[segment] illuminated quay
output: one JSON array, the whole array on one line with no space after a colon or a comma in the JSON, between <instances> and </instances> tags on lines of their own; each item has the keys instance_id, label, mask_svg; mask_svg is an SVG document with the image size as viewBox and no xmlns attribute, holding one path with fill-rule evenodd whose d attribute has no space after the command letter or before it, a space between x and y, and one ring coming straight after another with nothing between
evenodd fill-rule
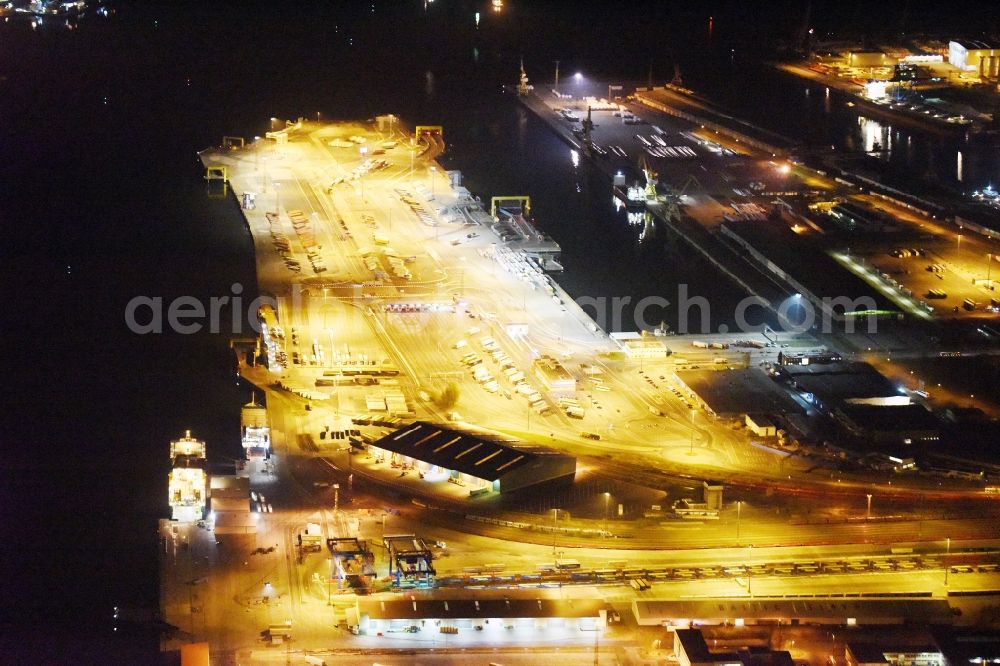
<instances>
[{"instance_id":1,"label":"illuminated quay","mask_svg":"<svg viewBox=\"0 0 1000 666\"><path fill-rule=\"evenodd\" d=\"M229 518L224 534L207 523L164 523L164 611L170 623L191 629L164 647L206 639L214 652L258 659L278 648L318 657L359 649L410 649L417 646L569 649L580 630L597 631L604 646L659 640L632 599L669 599L693 593L758 599L888 592L913 595L914 610L961 589L979 589L996 575L993 551L962 556L962 573L943 585L964 540L994 538L992 517L923 519L915 501L930 494L945 503L985 500L981 484L916 476L893 479L893 521L879 521L881 494L872 509L875 470L816 478L810 456L779 438L764 448L751 437L732 434L730 419L746 419L765 440L778 435L758 396L723 395L714 380L786 362L835 355L812 335L779 333L656 337L608 335L566 295L500 219L486 214L462 186L460 174L443 170L433 159L444 146L444 127L408 129L395 116L380 116L374 124L289 122L256 141L201 153L208 175L240 201L256 245L260 292L272 298L260 307L262 340L240 352L240 372L263 392L264 403L244 406L242 428L248 461L235 478L250 495L248 521ZM795 523L764 508L756 498L768 488L804 498L829 496L824 522ZM704 492L672 504L656 489L694 479L705 479ZM511 511L501 499L516 473L520 496L535 512ZM863 614L877 624L899 611L861 601ZM341 559L364 573L363 584L348 581ZM699 363L715 370L696 381ZM556 459L580 462L563 471ZM528 214L526 195L516 212Z\"/></svg>"}]
</instances>

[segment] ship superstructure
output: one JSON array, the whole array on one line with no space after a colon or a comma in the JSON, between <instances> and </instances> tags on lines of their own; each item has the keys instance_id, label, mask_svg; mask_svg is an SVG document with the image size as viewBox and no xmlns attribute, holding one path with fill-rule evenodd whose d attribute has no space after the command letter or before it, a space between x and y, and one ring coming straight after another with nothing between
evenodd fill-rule
<instances>
[{"instance_id":1,"label":"ship superstructure","mask_svg":"<svg viewBox=\"0 0 1000 666\"><path fill-rule=\"evenodd\" d=\"M241 439L247 460L265 460L269 457L271 449L270 428L268 422L268 416L266 407L256 402L255 398L250 402L243 406L241 410Z\"/></svg>"},{"instance_id":2,"label":"ship superstructure","mask_svg":"<svg viewBox=\"0 0 1000 666\"><path fill-rule=\"evenodd\" d=\"M168 494L173 520L184 522L195 522L204 518L208 489L208 480L205 442L193 438L190 431L185 431L184 437L171 442L170 451L172 469L169 475Z\"/></svg>"}]
</instances>

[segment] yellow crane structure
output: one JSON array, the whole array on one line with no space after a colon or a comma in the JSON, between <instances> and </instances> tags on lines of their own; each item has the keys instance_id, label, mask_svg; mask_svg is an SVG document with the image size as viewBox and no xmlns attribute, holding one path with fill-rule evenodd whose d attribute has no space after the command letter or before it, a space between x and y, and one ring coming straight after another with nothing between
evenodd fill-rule
<instances>
[{"instance_id":1,"label":"yellow crane structure","mask_svg":"<svg viewBox=\"0 0 1000 666\"><path fill-rule=\"evenodd\" d=\"M204 177L206 180L213 181L217 180L224 182L228 182L228 173L226 165L210 165L206 168L206 172Z\"/></svg>"},{"instance_id":2,"label":"yellow crane structure","mask_svg":"<svg viewBox=\"0 0 1000 666\"><path fill-rule=\"evenodd\" d=\"M523 211L526 216L530 212L531 204L531 200L529 196L519 195L513 195L509 196L496 196L491 198L491 215L496 219L500 202L516 201L521 202Z\"/></svg>"},{"instance_id":3,"label":"yellow crane structure","mask_svg":"<svg viewBox=\"0 0 1000 666\"><path fill-rule=\"evenodd\" d=\"M426 133L435 134L443 138L443 126L421 125L416 125L414 132L414 141L419 140L420 136Z\"/></svg>"},{"instance_id":4,"label":"yellow crane structure","mask_svg":"<svg viewBox=\"0 0 1000 666\"><path fill-rule=\"evenodd\" d=\"M657 196L656 189L658 174L653 170L644 157L642 157L641 166L646 181L645 190L645 197L647 201L656 201Z\"/></svg>"}]
</instances>

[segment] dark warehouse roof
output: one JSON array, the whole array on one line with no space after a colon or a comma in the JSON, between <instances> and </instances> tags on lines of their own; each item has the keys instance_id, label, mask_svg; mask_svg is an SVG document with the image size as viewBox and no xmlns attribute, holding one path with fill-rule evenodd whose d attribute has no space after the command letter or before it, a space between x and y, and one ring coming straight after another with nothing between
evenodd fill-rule
<instances>
[{"instance_id":1,"label":"dark warehouse roof","mask_svg":"<svg viewBox=\"0 0 1000 666\"><path fill-rule=\"evenodd\" d=\"M534 446L517 446L509 442L501 442L466 432L442 427L426 422L419 421L405 426L373 443L377 447L448 469L458 471L477 478L494 481L513 470L547 457L567 457L557 452Z\"/></svg>"}]
</instances>

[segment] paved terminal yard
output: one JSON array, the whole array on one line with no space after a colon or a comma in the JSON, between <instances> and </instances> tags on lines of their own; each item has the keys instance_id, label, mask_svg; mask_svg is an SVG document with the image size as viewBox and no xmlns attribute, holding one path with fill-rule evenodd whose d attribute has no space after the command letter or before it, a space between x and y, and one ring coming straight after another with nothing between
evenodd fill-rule
<instances>
[{"instance_id":1,"label":"paved terminal yard","mask_svg":"<svg viewBox=\"0 0 1000 666\"><path fill-rule=\"evenodd\" d=\"M776 471L772 454L750 446L744 434L709 420L673 378L678 364L664 358L635 358L597 327L531 259L507 245L458 184L433 161L445 145L435 129L413 141L395 118L381 117L379 124L292 124L247 147L202 153L206 165L223 167L255 239L261 293L274 298L274 310L263 311L266 363L240 365L245 378L266 390L275 454L266 466L251 462L251 488L274 512L255 511L255 534L226 535L190 524L161 524L161 578L164 618L178 629L170 644L207 638L215 651L260 664L284 651L448 647L437 634L354 636L343 630L356 597L337 588L328 554L300 552L298 538L309 523L320 524L323 536L355 536L373 545L375 569L371 593L385 599L504 595L508 597L601 599L623 613L635 595L746 594L752 576L755 594L827 594L852 589L942 593L940 547L908 513L876 525L847 518L853 500L836 500L840 506L817 522L806 513L789 513L752 491L757 482L783 476L820 487L832 480L815 478L807 462L791 460ZM578 457L578 493L552 494L538 513L517 516L496 495L472 499L457 486L434 484L350 451L350 437L391 433L393 421L419 419L550 446ZM673 521L628 499L620 484L648 486L669 497L699 492L701 473L738 474L747 502L727 501L718 520ZM416 533L428 543L441 579L437 589L396 591L390 585L383 535ZM780 349L819 347L808 335L751 351L706 351L702 340L671 335L663 342L689 366L724 355L733 366L771 362ZM511 635L504 643L557 648L577 644L579 636L550 629ZM954 570L955 580L975 588L994 575L987 558ZM956 539L990 536L990 520L947 522ZM634 647L643 635L627 627L602 631L603 644ZM886 563L892 542L917 541L919 554ZM638 591L624 568L640 569L653 588ZM476 632L462 630L454 644L474 647L483 641ZM267 645L281 625L292 627L282 647ZM539 358L564 369L564 374L539 371ZM806 493L799 501L813 507L819 495ZM557 562L577 562L566 570L546 570ZM513 519L490 522L469 518L478 515ZM483 367L492 379L476 377L471 367ZM845 474L847 498L856 480ZM603 534L596 543L580 529ZM389 426L371 426L372 414Z\"/></svg>"},{"instance_id":2,"label":"paved terminal yard","mask_svg":"<svg viewBox=\"0 0 1000 666\"><path fill-rule=\"evenodd\" d=\"M368 402L395 396L401 414L427 413L466 425L483 426L586 453L624 446L654 454L672 439L679 445L689 440L685 401L659 385L662 380L643 381L638 373L644 363L655 369L657 361L632 361L538 268L504 247L490 227L472 224L459 210L471 202L450 186L447 175L429 160L440 145L423 141L411 149L408 136L381 134L361 125L306 125L290 132L286 141L203 155L206 163L224 165L239 201L250 194L256 207L244 211L255 239L262 293L276 297L277 309L271 368L254 381L276 385L313 401L316 408L301 423L314 444L327 426L341 431L347 415L365 413ZM579 418L569 418L559 393L549 389L535 371L535 361L543 354L558 360L575 376ZM478 382L463 359L471 354L483 359L492 381ZM457 388L458 400L444 409L432 399L451 384ZM646 425L656 428L660 442L649 447ZM528 399L533 392L543 397L532 407ZM583 436L589 433L601 434L600 444Z\"/></svg>"}]
</instances>

